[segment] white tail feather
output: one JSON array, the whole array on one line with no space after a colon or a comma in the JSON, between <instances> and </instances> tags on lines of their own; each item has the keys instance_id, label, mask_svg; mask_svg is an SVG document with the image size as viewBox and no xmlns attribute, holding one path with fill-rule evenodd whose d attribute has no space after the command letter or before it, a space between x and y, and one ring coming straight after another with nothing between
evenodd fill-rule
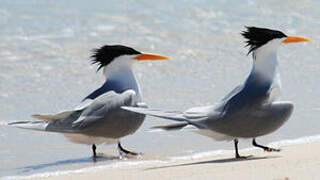
<instances>
[{"instance_id":1,"label":"white tail feather","mask_svg":"<svg viewBox=\"0 0 320 180\"><path fill-rule=\"evenodd\" d=\"M18 122L14 122L8 123L8 125L24 129L36 130L41 131L45 131L46 129L46 127L48 123L47 123L43 121L16 121Z\"/></svg>"}]
</instances>

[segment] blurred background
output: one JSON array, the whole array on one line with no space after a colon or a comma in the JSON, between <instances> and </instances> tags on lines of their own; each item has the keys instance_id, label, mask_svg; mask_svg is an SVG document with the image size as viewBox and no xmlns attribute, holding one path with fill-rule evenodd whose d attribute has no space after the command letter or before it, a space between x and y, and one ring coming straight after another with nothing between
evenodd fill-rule
<instances>
[{"instance_id":1,"label":"blurred background","mask_svg":"<svg viewBox=\"0 0 320 180\"><path fill-rule=\"evenodd\" d=\"M312 0L268 0L264 1L212 0L183 0L179 1L161 0L113 0L102 1L96 0L87 1L79 0L31 0L27 1L13 0L0 0L0 154L0 170L0 176L28 174L92 166L90 146L72 144L59 134L28 131L5 126L7 122L18 120L30 120L33 113L54 113L75 107L85 96L100 86L105 80L101 72L96 72L97 67L90 62L91 49L107 44L120 44L130 46L142 52L151 52L171 57L173 61L146 62L137 63L134 69L142 90L145 101L150 107L177 110L185 110L191 107L213 104L222 98L236 86L245 80L252 66L252 59L240 34L248 26L256 26L280 30L289 35L295 35L313 39L310 43L290 45L280 48L278 53L282 83L282 93L281 100L293 101L295 105L294 113L286 124L275 133L257 139L262 144L288 139L293 139L318 134L320 126L319 116L320 104L319 100L320 88L318 81L320 76L320 32L320 1ZM145 153L147 157L153 159L191 154L197 152L214 151L222 149L233 149L233 142L217 142L205 137L188 132L176 132L154 133L148 132L151 126L167 124L166 120L148 117L142 127L133 135L122 139L124 146L131 150ZM115 146L99 145L97 151L106 154L117 155ZM243 148L250 146L250 140L241 140L239 146ZM104 160L96 164L114 163L114 160Z\"/></svg>"}]
</instances>

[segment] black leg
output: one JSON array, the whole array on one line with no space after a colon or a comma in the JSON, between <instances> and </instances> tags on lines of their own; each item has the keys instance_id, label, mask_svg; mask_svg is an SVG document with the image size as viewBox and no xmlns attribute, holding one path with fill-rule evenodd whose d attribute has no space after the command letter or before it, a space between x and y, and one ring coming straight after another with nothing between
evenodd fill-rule
<instances>
[{"instance_id":1,"label":"black leg","mask_svg":"<svg viewBox=\"0 0 320 180\"><path fill-rule=\"evenodd\" d=\"M252 144L254 145L252 146L258 147L264 149L264 151L271 152L275 151L278 152L280 151L280 149L276 149L264 146L260 145L256 143L255 138L253 138Z\"/></svg>"},{"instance_id":2,"label":"black leg","mask_svg":"<svg viewBox=\"0 0 320 180\"><path fill-rule=\"evenodd\" d=\"M237 138L235 140L234 138L235 152L235 158L238 159L246 159L252 156L240 156L238 150L238 142L239 142Z\"/></svg>"},{"instance_id":3,"label":"black leg","mask_svg":"<svg viewBox=\"0 0 320 180\"><path fill-rule=\"evenodd\" d=\"M92 145L93 157L96 158L96 145L94 144Z\"/></svg>"},{"instance_id":4,"label":"black leg","mask_svg":"<svg viewBox=\"0 0 320 180\"><path fill-rule=\"evenodd\" d=\"M234 139L235 151L235 158L241 158L241 157L238 152L238 139Z\"/></svg>"},{"instance_id":5,"label":"black leg","mask_svg":"<svg viewBox=\"0 0 320 180\"><path fill-rule=\"evenodd\" d=\"M120 158L124 152L125 156L126 155L128 154L136 156L137 155L139 155L139 153L134 152L127 150L123 148L120 142L118 142L118 147L120 154Z\"/></svg>"}]
</instances>

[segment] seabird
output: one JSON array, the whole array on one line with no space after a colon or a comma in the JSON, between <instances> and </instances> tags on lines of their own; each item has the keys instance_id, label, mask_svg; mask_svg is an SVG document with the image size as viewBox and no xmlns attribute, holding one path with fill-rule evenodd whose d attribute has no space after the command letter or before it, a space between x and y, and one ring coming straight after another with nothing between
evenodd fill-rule
<instances>
[{"instance_id":1,"label":"seabird","mask_svg":"<svg viewBox=\"0 0 320 180\"><path fill-rule=\"evenodd\" d=\"M92 145L93 157L97 157L96 150L96 144L107 143L118 143L119 152L121 157L126 154L137 155L137 153L126 150L121 146L120 139L135 132L142 124L146 115L131 112L121 109L121 106L128 106L145 108L146 104L142 102L141 92L137 81L132 70L133 64L139 61L150 60L168 60L168 57L140 52L130 47L119 45L107 45L93 50L92 61L93 64L98 64L98 70L102 69L106 80L102 86L87 96L76 108L55 114L36 114L32 116L40 121L24 121L14 122L9 124L17 127L36 130L62 133L70 140L76 143Z\"/></svg>"},{"instance_id":2,"label":"seabird","mask_svg":"<svg viewBox=\"0 0 320 180\"><path fill-rule=\"evenodd\" d=\"M280 90L280 78L278 68L278 64L277 51L280 46L285 44L311 41L308 39L299 37L289 36L280 31L256 27L246 27L246 30L241 33L244 38L249 49L248 55L252 53L253 63L252 70L244 83L238 86L226 96L221 101L214 105L202 107L197 107L189 109L183 112L177 111L165 111L153 109L134 107L122 107L126 110L143 114L167 119L175 121L179 121L179 123L154 127L166 130L180 130L193 128L194 132L220 141L225 140L233 140L235 148L235 158L241 158L238 152L238 138L252 138L252 144L269 152L280 150L257 144L256 138L273 132L280 128L289 118L292 113L294 106L292 102L282 101L276 101L275 96Z\"/></svg>"}]
</instances>

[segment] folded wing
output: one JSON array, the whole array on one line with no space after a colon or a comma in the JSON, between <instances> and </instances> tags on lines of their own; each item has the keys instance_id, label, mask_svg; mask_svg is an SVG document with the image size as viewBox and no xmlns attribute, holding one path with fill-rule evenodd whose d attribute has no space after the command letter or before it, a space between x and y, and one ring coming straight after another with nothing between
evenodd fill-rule
<instances>
[{"instance_id":1,"label":"folded wing","mask_svg":"<svg viewBox=\"0 0 320 180\"><path fill-rule=\"evenodd\" d=\"M130 106L136 104L135 100L136 94L133 90L128 90L120 94L116 93L112 91L106 93L89 102L84 101L83 103L74 109L62 112L55 114L37 114L32 116L40 121L21 121L9 123L9 125L21 128L35 130L47 131L67 133L75 133L83 131L87 127L97 122L110 111L125 105L126 106Z\"/></svg>"}]
</instances>

